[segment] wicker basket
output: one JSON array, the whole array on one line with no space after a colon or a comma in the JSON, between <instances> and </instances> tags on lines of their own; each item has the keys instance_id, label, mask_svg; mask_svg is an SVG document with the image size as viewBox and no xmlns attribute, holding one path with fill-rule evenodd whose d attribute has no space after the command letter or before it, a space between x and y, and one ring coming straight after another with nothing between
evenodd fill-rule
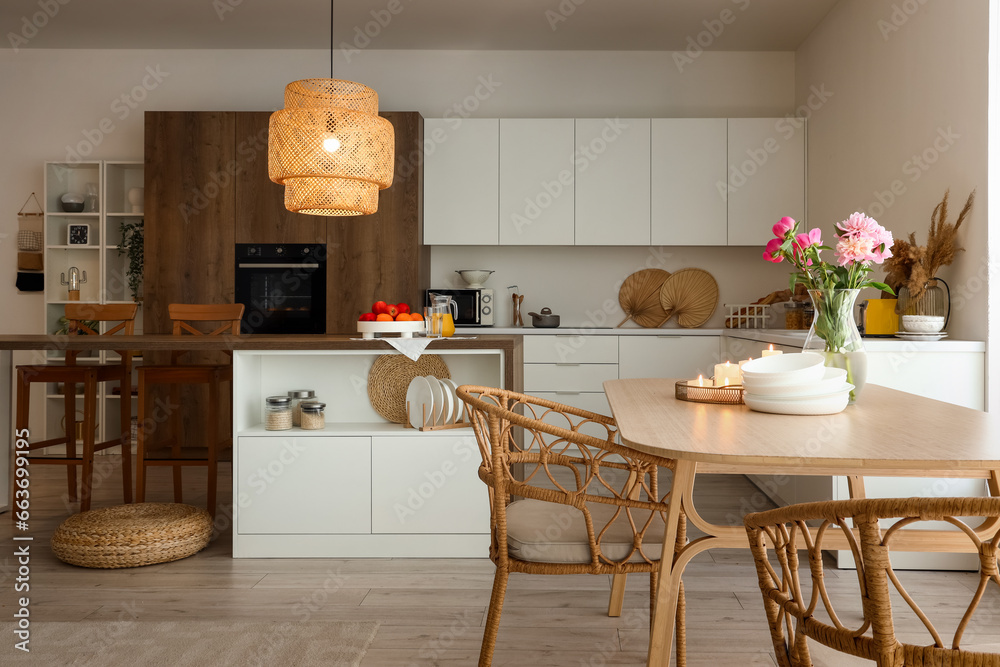
<instances>
[{"instance_id":1,"label":"wicker basket","mask_svg":"<svg viewBox=\"0 0 1000 667\"><path fill-rule=\"evenodd\" d=\"M90 510L69 517L56 530L51 540L51 547L55 556L66 563L83 567L108 569L135 567L178 560L193 555L208 545L213 531L212 518L206 510L183 504L165 503L138 503Z\"/></svg>"}]
</instances>

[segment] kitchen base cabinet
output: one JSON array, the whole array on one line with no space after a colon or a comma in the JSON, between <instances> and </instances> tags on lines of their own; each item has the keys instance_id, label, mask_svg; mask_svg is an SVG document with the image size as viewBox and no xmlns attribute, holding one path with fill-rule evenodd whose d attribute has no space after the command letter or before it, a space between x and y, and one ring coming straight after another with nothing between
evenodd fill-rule
<instances>
[{"instance_id":1,"label":"kitchen base cabinet","mask_svg":"<svg viewBox=\"0 0 1000 667\"><path fill-rule=\"evenodd\" d=\"M238 529L241 534L265 534L286 535L334 533L371 533L371 437L239 437L236 476L236 498L240 509Z\"/></svg>"},{"instance_id":2,"label":"kitchen base cabinet","mask_svg":"<svg viewBox=\"0 0 1000 667\"><path fill-rule=\"evenodd\" d=\"M619 350L619 378L670 378L685 379L696 378L699 374L710 378L714 370L714 364L719 363L720 349L720 337L714 336L657 335L620 337Z\"/></svg>"},{"instance_id":3,"label":"kitchen base cabinet","mask_svg":"<svg viewBox=\"0 0 1000 667\"><path fill-rule=\"evenodd\" d=\"M372 510L371 521L373 534L464 534L483 533L489 525L490 515L487 486L477 477L481 459L476 438L470 429L462 429L459 435L441 435L437 437L376 437L372 439L372 457L379 463L372 477Z\"/></svg>"},{"instance_id":4,"label":"kitchen base cabinet","mask_svg":"<svg viewBox=\"0 0 1000 667\"><path fill-rule=\"evenodd\" d=\"M488 489L477 476L481 457L472 428L422 432L387 421L373 410L366 382L374 362L382 356L399 354L383 343L316 339L320 348L311 347L312 337L302 337L308 349L267 349L238 349L233 354L234 422L233 556L237 558L487 558L490 543ZM514 364L521 364L520 343L509 339L495 343L488 340L449 341L448 346L433 342L430 353L440 355L456 383L521 389ZM266 431L263 412L264 398L300 388L312 388L327 405L325 428L317 430Z\"/></svg>"}]
</instances>

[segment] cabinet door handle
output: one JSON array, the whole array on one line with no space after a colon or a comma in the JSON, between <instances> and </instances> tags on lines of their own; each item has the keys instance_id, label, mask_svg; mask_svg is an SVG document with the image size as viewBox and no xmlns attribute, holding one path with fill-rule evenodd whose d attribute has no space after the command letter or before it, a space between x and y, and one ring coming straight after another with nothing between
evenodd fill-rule
<instances>
[{"instance_id":1,"label":"cabinet door handle","mask_svg":"<svg viewBox=\"0 0 1000 667\"><path fill-rule=\"evenodd\" d=\"M580 395L583 393L579 391L556 391L555 393L558 395Z\"/></svg>"},{"instance_id":2,"label":"cabinet door handle","mask_svg":"<svg viewBox=\"0 0 1000 667\"><path fill-rule=\"evenodd\" d=\"M580 363L556 363L555 365L558 367L577 367L581 365Z\"/></svg>"},{"instance_id":3,"label":"cabinet door handle","mask_svg":"<svg viewBox=\"0 0 1000 667\"><path fill-rule=\"evenodd\" d=\"M677 335L676 335L657 335L657 338L664 339L680 339L684 337Z\"/></svg>"}]
</instances>

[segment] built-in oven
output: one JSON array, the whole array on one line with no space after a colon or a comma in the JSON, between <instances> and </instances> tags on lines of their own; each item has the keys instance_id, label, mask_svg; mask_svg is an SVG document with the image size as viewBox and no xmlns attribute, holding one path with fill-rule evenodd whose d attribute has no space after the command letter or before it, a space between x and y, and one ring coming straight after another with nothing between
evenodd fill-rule
<instances>
[{"instance_id":1,"label":"built-in oven","mask_svg":"<svg viewBox=\"0 0 1000 667\"><path fill-rule=\"evenodd\" d=\"M284 244L236 244L235 301L246 306L240 330L245 334L323 334L326 329L326 244Z\"/></svg>"},{"instance_id":2,"label":"built-in oven","mask_svg":"<svg viewBox=\"0 0 1000 667\"><path fill-rule=\"evenodd\" d=\"M487 288L443 288L441 289L430 289L425 292L425 306L431 305L431 298L433 294L450 296L457 306L457 315L454 319L456 326L495 326L495 315L494 290Z\"/></svg>"}]
</instances>

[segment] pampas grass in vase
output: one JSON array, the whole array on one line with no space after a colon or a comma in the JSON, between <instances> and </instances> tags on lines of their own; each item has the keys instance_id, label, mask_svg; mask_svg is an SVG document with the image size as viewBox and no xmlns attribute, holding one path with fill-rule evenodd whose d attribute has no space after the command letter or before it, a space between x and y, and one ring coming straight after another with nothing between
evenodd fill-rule
<instances>
[{"instance_id":1,"label":"pampas grass in vase","mask_svg":"<svg viewBox=\"0 0 1000 667\"><path fill-rule=\"evenodd\" d=\"M915 233L910 233L908 240L897 239L892 249L894 256L884 261L887 272L885 282L898 293L902 287L907 289L911 301L920 299L940 268L951 264L958 253L965 250L957 244L957 233L962 224L972 210L975 199L975 189L969 196L955 223L947 223L950 189L933 211L926 246L917 246Z\"/></svg>"}]
</instances>

